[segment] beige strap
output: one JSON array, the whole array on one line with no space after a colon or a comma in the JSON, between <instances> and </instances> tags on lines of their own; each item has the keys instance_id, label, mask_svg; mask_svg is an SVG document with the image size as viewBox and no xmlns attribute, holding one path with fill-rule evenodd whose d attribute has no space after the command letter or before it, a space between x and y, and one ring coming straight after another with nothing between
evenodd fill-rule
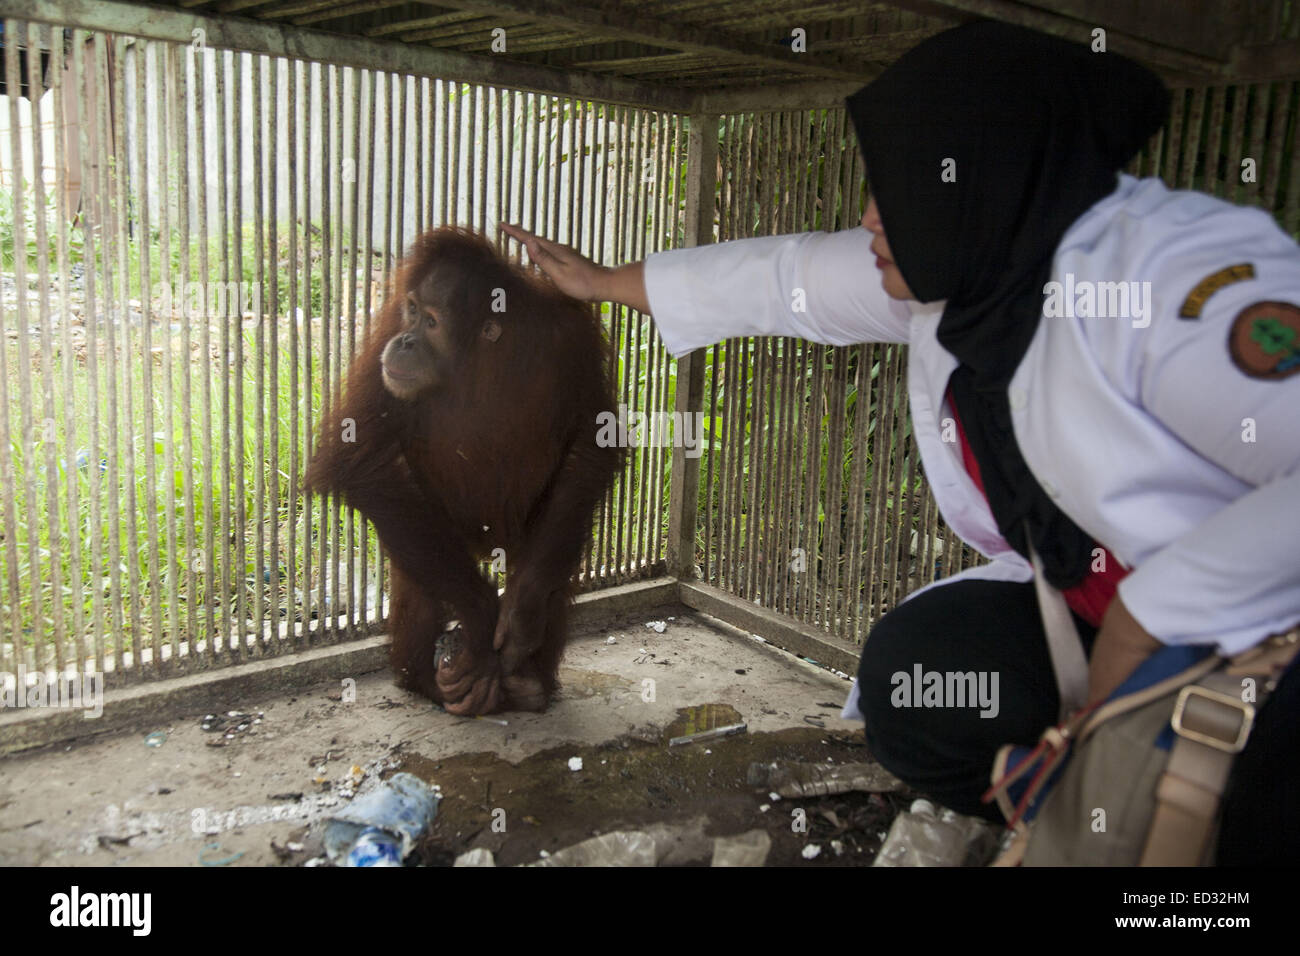
<instances>
[{"instance_id":1,"label":"beige strap","mask_svg":"<svg viewBox=\"0 0 1300 956\"><path fill-rule=\"evenodd\" d=\"M1059 717L1063 722L1067 716L1087 704L1089 683L1089 669L1080 638L1069 609L1061 592L1047 582L1040 557L1034 547L1027 527L1026 539L1034 572L1034 579L1040 612L1047 639L1050 656L1060 699Z\"/></svg>"},{"instance_id":2,"label":"beige strap","mask_svg":"<svg viewBox=\"0 0 1300 956\"><path fill-rule=\"evenodd\" d=\"M1208 862L1212 852L1211 841L1221 801L1236 756L1246 745L1258 709L1300 647L1300 629L1273 638L1233 659L1227 669L1216 671L1181 689L1171 722L1177 735L1166 769L1157 786L1155 811L1141 861L1142 866L1196 866ZM1243 700L1243 680L1246 676L1255 679L1255 701Z\"/></svg>"}]
</instances>

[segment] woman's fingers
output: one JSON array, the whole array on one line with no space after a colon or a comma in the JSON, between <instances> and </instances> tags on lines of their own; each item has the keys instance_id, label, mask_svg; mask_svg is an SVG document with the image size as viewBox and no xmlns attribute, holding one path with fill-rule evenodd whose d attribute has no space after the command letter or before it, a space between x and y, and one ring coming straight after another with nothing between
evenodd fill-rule
<instances>
[{"instance_id":1,"label":"woman's fingers","mask_svg":"<svg viewBox=\"0 0 1300 956\"><path fill-rule=\"evenodd\" d=\"M604 270L571 248L540 237L516 225L501 223L501 230L524 245L531 260L547 274L560 290L579 299L590 300L595 294L598 276Z\"/></svg>"},{"instance_id":2,"label":"woman's fingers","mask_svg":"<svg viewBox=\"0 0 1300 956\"><path fill-rule=\"evenodd\" d=\"M541 266L543 258L554 261L556 257L550 247L552 243L518 226L511 224L502 223L500 227L502 231L523 244L529 253L530 259Z\"/></svg>"}]
</instances>

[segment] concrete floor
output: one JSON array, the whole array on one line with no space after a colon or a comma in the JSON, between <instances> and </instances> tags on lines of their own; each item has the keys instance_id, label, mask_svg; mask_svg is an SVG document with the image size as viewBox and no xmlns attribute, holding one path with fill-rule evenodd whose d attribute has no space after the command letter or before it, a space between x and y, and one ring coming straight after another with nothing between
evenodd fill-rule
<instances>
[{"instance_id":1,"label":"concrete floor","mask_svg":"<svg viewBox=\"0 0 1300 956\"><path fill-rule=\"evenodd\" d=\"M422 861L447 862L470 845L493 848L501 863L526 862L547 846L558 849L595 833L657 821L711 833L740 832L764 822L789 829L743 779L748 760L780 756L845 762L864 759L859 724L837 718L849 681L677 605L586 629L573 637L564 663L561 694L546 713L493 715L498 722L456 718L395 687L387 670L355 677L355 701L346 700L339 682L308 687L295 695L229 701L225 709L262 717L231 737L202 729L203 711L125 732L0 758L0 863L12 865L298 865L319 860L322 820L395 769L404 768L443 788L444 801ZM666 742L680 709L703 704L730 705L748 725L747 735L671 749ZM486 826L495 802L506 805L518 837L512 842ZM801 835L768 861L797 860L808 835ZM584 770L570 770L568 757L584 754ZM654 701L643 700L644 680L653 680ZM165 733L159 746L146 744L146 733ZM645 625L654 619L667 623L662 634ZM701 862L687 853L677 862Z\"/></svg>"}]
</instances>

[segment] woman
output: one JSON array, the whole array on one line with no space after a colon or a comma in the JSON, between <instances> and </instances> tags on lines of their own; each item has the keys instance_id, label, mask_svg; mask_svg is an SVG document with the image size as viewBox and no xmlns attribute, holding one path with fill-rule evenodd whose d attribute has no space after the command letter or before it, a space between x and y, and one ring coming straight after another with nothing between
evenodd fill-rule
<instances>
[{"instance_id":1,"label":"woman","mask_svg":"<svg viewBox=\"0 0 1300 956\"><path fill-rule=\"evenodd\" d=\"M980 799L1000 744L1032 741L1069 706L1103 698L1162 644L1204 644L1233 655L1300 621L1300 249L1264 213L1118 173L1164 121L1169 96L1154 75L1130 61L1019 28L987 22L960 27L924 41L847 102L864 155L871 196L860 230L753 239L662 253L612 271L515 227L502 226L565 291L584 299L617 301L652 314L669 351L676 355L736 335L789 335L829 344L908 342L910 414L930 485L948 526L991 561L911 595L870 632L845 716L862 716L873 753L892 772L956 810L998 818ZM1293 666L1263 707L1226 797L1219 862L1300 855L1293 809L1300 804L1293 758L1299 750L1300 682ZM926 671L996 674L999 699L995 708L914 707L894 693L899 675L918 665ZM1040 608L1060 588L1077 630L1049 653ZM796 287L806 293L807 311L791 312Z\"/></svg>"}]
</instances>

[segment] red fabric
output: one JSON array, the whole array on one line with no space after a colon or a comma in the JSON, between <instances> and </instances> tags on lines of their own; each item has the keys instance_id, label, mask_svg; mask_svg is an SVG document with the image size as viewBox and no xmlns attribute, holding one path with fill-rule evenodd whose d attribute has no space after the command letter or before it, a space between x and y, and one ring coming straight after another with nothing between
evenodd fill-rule
<instances>
[{"instance_id":1,"label":"red fabric","mask_svg":"<svg viewBox=\"0 0 1300 956\"><path fill-rule=\"evenodd\" d=\"M1128 573L1105 547L1094 542L1102 551L1104 572L1093 570L1075 586L1061 591L1067 604L1076 614L1095 627L1099 627L1104 614L1115 595L1119 583ZM978 463L967 439L961 420L949 390L947 397L957 429L963 465L981 494L985 494Z\"/></svg>"}]
</instances>

